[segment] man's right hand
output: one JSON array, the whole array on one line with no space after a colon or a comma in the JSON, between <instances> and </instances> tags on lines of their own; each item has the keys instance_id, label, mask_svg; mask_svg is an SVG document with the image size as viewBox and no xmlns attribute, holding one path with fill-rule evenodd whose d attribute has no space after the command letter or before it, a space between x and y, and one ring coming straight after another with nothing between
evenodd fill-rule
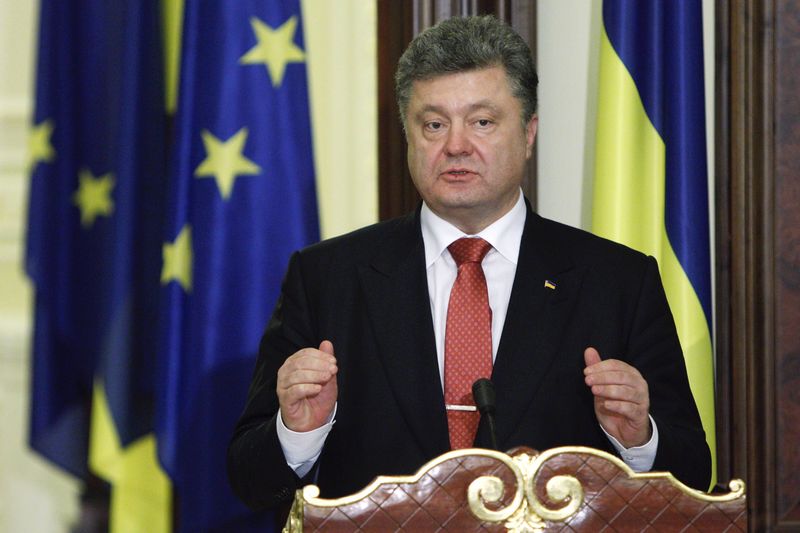
<instances>
[{"instance_id":1,"label":"man's right hand","mask_svg":"<svg viewBox=\"0 0 800 533\"><path fill-rule=\"evenodd\" d=\"M337 400L338 390L336 375L338 370L332 343L326 339L320 344L319 349L307 348L298 351L288 358L277 372L277 390L282 420L288 429L298 432L307 432L318 428L325 424L330 416Z\"/></svg>"}]
</instances>

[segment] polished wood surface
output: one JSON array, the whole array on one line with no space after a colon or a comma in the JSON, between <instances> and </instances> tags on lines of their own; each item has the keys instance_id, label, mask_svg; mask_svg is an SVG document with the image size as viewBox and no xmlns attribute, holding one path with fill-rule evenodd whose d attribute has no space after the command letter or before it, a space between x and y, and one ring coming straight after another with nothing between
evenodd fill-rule
<instances>
[{"instance_id":1,"label":"polished wood surface","mask_svg":"<svg viewBox=\"0 0 800 533\"><path fill-rule=\"evenodd\" d=\"M774 162L775 166L774 189L775 208L773 213L775 244L775 392L777 476L776 513L779 526L800 530L800 4L785 1L776 3L775 54L775 121Z\"/></svg>"},{"instance_id":2,"label":"polished wood surface","mask_svg":"<svg viewBox=\"0 0 800 533\"><path fill-rule=\"evenodd\" d=\"M717 49L716 102L716 291L716 318L719 478L743 477L748 482L751 531L800 531L800 355L800 173L800 3L774 0L718 0L716 6Z\"/></svg>"},{"instance_id":3,"label":"polished wood surface","mask_svg":"<svg viewBox=\"0 0 800 533\"><path fill-rule=\"evenodd\" d=\"M733 482L729 493L710 495L690 489L667 473L635 474L619 459L605 452L583 447L562 447L540 453L528 448L518 448L506 454L487 450L471 449L449 452L425 465L415 476L381 477L357 494L333 500L319 499L316 487L310 486L298 492L285 532L415 531L573 531L577 532L622 531L747 531L746 501L743 482Z\"/></svg>"}]
</instances>

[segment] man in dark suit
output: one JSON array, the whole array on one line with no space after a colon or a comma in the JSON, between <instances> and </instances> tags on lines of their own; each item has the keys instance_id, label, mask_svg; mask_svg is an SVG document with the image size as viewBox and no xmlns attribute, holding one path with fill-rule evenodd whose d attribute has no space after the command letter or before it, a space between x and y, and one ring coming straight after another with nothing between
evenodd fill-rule
<instances>
[{"instance_id":1,"label":"man in dark suit","mask_svg":"<svg viewBox=\"0 0 800 533\"><path fill-rule=\"evenodd\" d=\"M411 474L429 460L459 445L489 446L488 427L479 425L470 399L462 393L452 402L453 376L475 366L457 359L456 351L483 351L497 392L497 441L502 451L523 444L540 450L561 445L588 445L617 454L635 470L669 470L692 487L707 489L710 476L710 453L689 387L679 341L654 260L637 252L535 215L521 194L520 185L536 134L536 75L527 45L510 27L488 16L447 20L416 37L402 57L396 74L398 102L408 141L408 165L424 203L414 213L311 246L292 257L277 306L263 338L246 409L237 426L228 454L229 473L235 492L253 508L267 508L291 501L295 489L310 481L320 485L322 497L338 497L361 489L378 474ZM469 334L454 335L463 297L455 296L463 265L454 246L482 243L478 266L476 294L485 320L469 318ZM469 435L464 445L453 429Z\"/></svg>"}]
</instances>

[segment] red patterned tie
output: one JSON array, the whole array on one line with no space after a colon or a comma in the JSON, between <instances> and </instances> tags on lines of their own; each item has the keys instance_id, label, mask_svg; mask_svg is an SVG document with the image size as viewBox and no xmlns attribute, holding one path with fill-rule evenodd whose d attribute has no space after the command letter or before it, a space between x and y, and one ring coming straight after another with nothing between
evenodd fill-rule
<instances>
[{"instance_id":1,"label":"red patterned tie","mask_svg":"<svg viewBox=\"0 0 800 533\"><path fill-rule=\"evenodd\" d=\"M445 383L444 390L451 449L472 447L474 441L480 416L474 406L471 388L474 381L482 377L490 378L492 369L491 311L489 306L487 286L481 263L492 246L481 238L461 238L451 244L448 248L458 267L458 273L450 295L447 316L445 340Z\"/></svg>"}]
</instances>

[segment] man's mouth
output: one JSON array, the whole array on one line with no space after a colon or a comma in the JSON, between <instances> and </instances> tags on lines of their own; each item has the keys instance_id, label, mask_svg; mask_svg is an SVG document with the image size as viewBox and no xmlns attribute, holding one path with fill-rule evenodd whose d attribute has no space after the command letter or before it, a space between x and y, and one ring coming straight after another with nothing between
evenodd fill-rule
<instances>
[{"instance_id":1,"label":"man's mouth","mask_svg":"<svg viewBox=\"0 0 800 533\"><path fill-rule=\"evenodd\" d=\"M444 174L456 176L462 176L473 173L473 172L467 169L449 169L444 172Z\"/></svg>"}]
</instances>

